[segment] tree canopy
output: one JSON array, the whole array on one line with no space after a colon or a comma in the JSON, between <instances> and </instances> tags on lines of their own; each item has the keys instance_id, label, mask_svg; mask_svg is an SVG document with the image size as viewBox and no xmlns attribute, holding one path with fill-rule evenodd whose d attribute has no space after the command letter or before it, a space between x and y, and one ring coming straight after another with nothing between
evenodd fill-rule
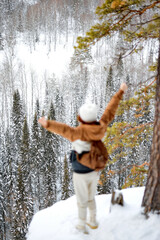
<instances>
[{"instance_id":1,"label":"tree canopy","mask_svg":"<svg viewBox=\"0 0 160 240\"><path fill-rule=\"evenodd\" d=\"M130 42L134 40L136 41L136 44L132 45L132 49L137 49L139 43L142 39L145 40L149 38L158 39L160 26L160 1L150 0L152 1L140 0L110 0L106 0L102 5L97 7L96 14L98 15L99 21L96 25L92 26L88 32L86 32L86 37L77 37L77 44L76 49L85 49L93 45L102 38L113 35L115 32L119 32L124 35L126 40Z\"/></svg>"}]
</instances>

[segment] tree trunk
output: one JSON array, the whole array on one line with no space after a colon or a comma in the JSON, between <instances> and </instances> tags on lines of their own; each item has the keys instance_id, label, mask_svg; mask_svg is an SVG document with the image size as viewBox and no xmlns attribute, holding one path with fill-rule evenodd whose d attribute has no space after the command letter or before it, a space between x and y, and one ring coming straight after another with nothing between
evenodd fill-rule
<instances>
[{"instance_id":1,"label":"tree trunk","mask_svg":"<svg viewBox=\"0 0 160 240\"><path fill-rule=\"evenodd\" d=\"M145 213L149 212L150 211L155 211L160 214L160 40L159 42L159 47L158 66L158 70L156 90L156 94L155 113L155 117L153 133L153 137L151 149L150 164L147 182L143 198L142 205L145 209Z\"/></svg>"}]
</instances>

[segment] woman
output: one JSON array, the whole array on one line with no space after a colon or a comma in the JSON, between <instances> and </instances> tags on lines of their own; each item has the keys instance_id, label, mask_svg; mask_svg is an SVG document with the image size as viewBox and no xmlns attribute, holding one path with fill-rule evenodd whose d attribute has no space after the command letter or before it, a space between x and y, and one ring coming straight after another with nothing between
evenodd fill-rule
<instances>
[{"instance_id":1,"label":"woman","mask_svg":"<svg viewBox=\"0 0 160 240\"><path fill-rule=\"evenodd\" d=\"M98 170L102 169L98 162L95 158L95 153L91 155L92 143L98 143L104 136L107 129L107 125L112 121L114 117L120 101L124 93L127 89L127 85L124 83L122 83L118 92L114 95L109 103L106 108L99 122L97 122L97 108L95 104L85 104L80 107L78 117L80 124L78 127L71 127L66 124L51 120L47 120L43 117L39 119L39 123L47 130L53 133L59 134L67 139L72 142L73 150L71 155L71 159L73 170L73 180L75 192L77 200L78 212L78 223L76 226L77 229L87 234L86 224L92 229L96 229L98 225L96 218L96 206L95 197L97 185L98 177ZM88 222L86 223L87 215L87 206L89 209L90 217Z\"/></svg>"}]
</instances>

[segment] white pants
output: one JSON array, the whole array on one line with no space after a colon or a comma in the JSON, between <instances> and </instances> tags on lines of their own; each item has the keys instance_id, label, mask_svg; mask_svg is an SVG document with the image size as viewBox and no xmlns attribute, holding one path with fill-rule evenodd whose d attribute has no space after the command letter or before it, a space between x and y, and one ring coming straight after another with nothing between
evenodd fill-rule
<instances>
[{"instance_id":1,"label":"white pants","mask_svg":"<svg viewBox=\"0 0 160 240\"><path fill-rule=\"evenodd\" d=\"M73 176L73 181L75 193L77 198L78 212L79 219L85 221L87 216L87 207L89 208L90 214L95 215L96 213L96 206L95 197L97 186L98 176L98 172L93 171L93 172L83 174L75 173L74 171Z\"/></svg>"}]
</instances>

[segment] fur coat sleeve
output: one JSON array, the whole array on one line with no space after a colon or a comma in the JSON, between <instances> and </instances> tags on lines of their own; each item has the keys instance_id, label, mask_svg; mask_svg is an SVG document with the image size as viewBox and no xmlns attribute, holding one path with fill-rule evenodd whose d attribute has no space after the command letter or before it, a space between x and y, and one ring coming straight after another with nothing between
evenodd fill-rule
<instances>
[{"instance_id":1,"label":"fur coat sleeve","mask_svg":"<svg viewBox=\"0 0 160 240\"><path fill-rule=\"evenodd\" d=\"M120 101L121 100L124 93L124 91L120 89L112 98L108 105L107 106L100 120L100 122L106 125L106 126L112 121L114 117Z\"/></svg>"},{"instance_id":2,"label":"fur coat sleeve","mask_svg":"<svg viewBox=\"0 0 160 240\"><path fill-rule=\"evenodd\" d=\"M72 142L78 139L79 139L83 141L95 141L100 140L104 137L106 130L108 124L112 121L114 117L120 101L124 92L120 89L112 98L108 105L107 106L100 120L100 125L81 124L80 126L76 127L71 127L66 124L62 123L56 121L48 120L48 125L46 128L47 130L56 134L58 134L64 137Z\"/></svg>"}]
</instances>

